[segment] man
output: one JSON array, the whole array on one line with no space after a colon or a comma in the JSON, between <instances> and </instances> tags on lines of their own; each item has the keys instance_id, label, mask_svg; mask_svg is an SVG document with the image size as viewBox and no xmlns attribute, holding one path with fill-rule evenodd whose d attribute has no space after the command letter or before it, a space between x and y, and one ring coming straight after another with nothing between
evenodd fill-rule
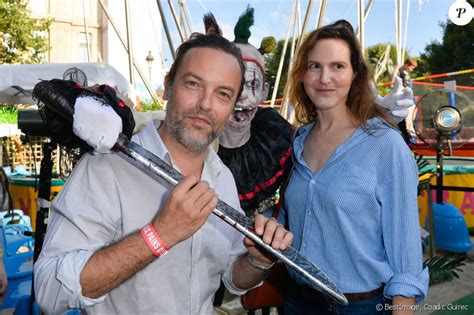
<instances>
[{"instance_id":1,"label":"man","mask_svg":"<svg viewBox=\"0 0 474 315\"><path fill-rule=\"evenodd\" d=\"M166 118L157 130L150 122L133 140L179 169L186 177L172 190L126 162L117 154L85 155L55 200L42 253L35 266L35 288L38 302L46 313L59 313L71 308L82 308L89 313L110 314L154 313L159 314L212 314L212 299L221 279L232 293L241 294L260 283L269 272L273 260L266 256L247 238L242 246L243 236L217 217L210 215L217 203L217 196L235 208L239 208L235 185L229 171L209 147L210 142L221 133L242 90L244 67L238 50L224 38L214 35L196 35L178 48L177 57L165 81L165 96L168 101ZM274 221L258 216L255 221L255 231L266 243L282 250L291 244L292 235Z\"/></svg>"},{"instance_id":2,"label":"man","mask_svg":"<svg viewBox=\"0 0 474 315\"><path fill-rule=\"evenodd\" d=\"M414 58L409 58L407 59L406 59L404 64L396 71L396 76L400 77L403 81L403 85L411 87L412 83L410 79L410 74L418 65L417 60Z\"/></svg>"},{"instance_id":3,"label":"man","mask_svg":"<svg viewBox=\"0 0 474 315\"><path fill-rule=\"evenodd\" d=\"M413 84L410 78L410 74L418 65L416 58L407 58L402 66L395 72L394 79L394 88L396 88L397 84L400 84L400 79L402 82L402 86L412 88ZM416 133L414 129L413 123L415 106L412 106L407 109L407 114L403 119L398 122L398 126L406 143L413 143Z\"/></svg>"}]
</instances>

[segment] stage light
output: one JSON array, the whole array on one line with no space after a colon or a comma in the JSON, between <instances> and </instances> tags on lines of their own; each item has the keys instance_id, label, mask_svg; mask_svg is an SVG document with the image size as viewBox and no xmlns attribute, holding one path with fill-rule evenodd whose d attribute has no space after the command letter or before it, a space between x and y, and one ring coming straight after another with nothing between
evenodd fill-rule
<instances>
[{"instance_id":1,"label":"stage light","mask_svg":"<svg viewBox=\"0 0 474 315\"><path fill-rule=\"evenodd\" d=\"M448 106L443 106L436 110L433 116L433 124L435 128L441 135L446 136L452 136L457 134L461 131L462 125L462 117L460 111L456 107Z\"/></svg>"}]
</instances>

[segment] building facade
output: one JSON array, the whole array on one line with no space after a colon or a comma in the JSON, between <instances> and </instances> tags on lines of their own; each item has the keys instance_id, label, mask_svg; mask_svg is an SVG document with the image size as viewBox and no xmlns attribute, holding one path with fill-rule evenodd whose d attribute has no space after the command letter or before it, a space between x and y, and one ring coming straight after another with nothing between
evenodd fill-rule
<instances>
[{"instance_id":1,"label":"building facade","mask_svg":"<svg viewBox=\"0 0 474 315\"><path fill-rule=\"evenodd\" d=\"M29 0L29 6L33 18L49 18L53 20L47 38L50 49L47 53L45 63L104 62L110 64L126 78L131 80L128 53L123 43L127 44L127 34L130 36L132 54L145 79L149 81L155 87L161 87L166 69L163 67L162 52L161 20L155 0L128 0L128 9L129 29L127 33L126 13L126 0ZM135 80L134 86L139 88L143 83L139 73L135 70L133 76ZM150 51L154 59L151 64L145 60Z\"/></svg>"}]
</instances>

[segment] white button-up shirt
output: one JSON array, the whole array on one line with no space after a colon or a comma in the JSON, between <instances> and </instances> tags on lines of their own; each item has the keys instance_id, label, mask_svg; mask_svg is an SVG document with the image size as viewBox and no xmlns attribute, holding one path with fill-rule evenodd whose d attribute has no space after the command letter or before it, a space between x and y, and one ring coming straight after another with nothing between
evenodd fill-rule
<instances>
[{"instance_id":1,"label":"white button-up shirt","mask_svg":"<svg viewBox=\"0 0 474 315\"><path fill-rule=\"evenodd\" d=\"M163 207L170 190L170 185L158 182L126 161L118 154L106 154L98 155L86 154L78 165L53 203L47 233L41 254L35 265L35 286L36 296L43 310L49 313L59 313L71 308L82 308L91 314L213 314L212 300L222 278L226 287L234 294L244 294L232 284L233 262L246 251L242 242L243 236L216 216L211 215L205 224L193 236L170 249L167 255L160 257L122 284L98 299L90 299L81 295L80 273L90 256L99 249L119 241L149 223ZM202 180L206 180L222 200L241 211L234 179L228 169L210 148L203 164ZM162 159L171 162L169 154L154 125L150 122L133 140Z\"/></svg>"}]
</instances>

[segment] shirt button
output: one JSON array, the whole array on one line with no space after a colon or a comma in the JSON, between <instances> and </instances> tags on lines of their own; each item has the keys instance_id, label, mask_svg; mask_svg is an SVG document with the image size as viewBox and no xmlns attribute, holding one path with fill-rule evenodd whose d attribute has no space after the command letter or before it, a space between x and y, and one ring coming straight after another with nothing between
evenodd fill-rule
<instances>
[{"instance_id":1,"label":"shirt button","mask_svg":"<svg viewBox=\"0 0 474 315\"><path fill-rule=\"evenodd\" d=\"M197 306L195 305L192 306L192 311L196 312L197 310Z\"/></svg>"},{"instance_id":2,"label":"shirt button","mask_svg":"<svg viewBox=\"0 0 474 315\"><path fill-rule=\"evenodd\" d=\"M315 184L315 180L313 179L309 182L313 185Z\"/></svg>"},{"instance_id":3,"label":"shirt button","mask_svg":"<svg viewBox=\"0 0 474 315\"><path fill-rule=\"evenodd\" d=\"M311 214L311 210L309 208L307 211L307 215L310 215Z\"/></svg>"},{"instance_id":4,"label":"shirt button","mask_svg":"<svg viewBox=\"0 0 474 315\"><path fill-rule=\"evenodd\" d=\"M306 247L306 243L304 243L303 242L302 247Z\"/></svg>"}]
</instances>

